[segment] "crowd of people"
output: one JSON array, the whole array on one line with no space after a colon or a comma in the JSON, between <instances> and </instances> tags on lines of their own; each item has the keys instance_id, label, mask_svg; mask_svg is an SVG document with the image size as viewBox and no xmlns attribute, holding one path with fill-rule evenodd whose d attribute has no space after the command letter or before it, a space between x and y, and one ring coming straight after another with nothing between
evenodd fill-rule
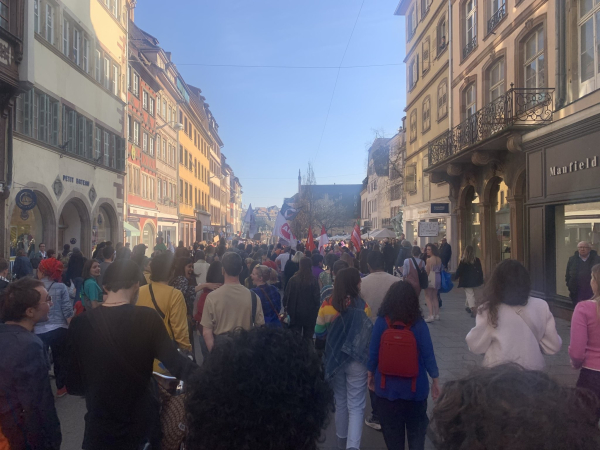
<instances>
[{"instance_id":1,"label":"crowd of people","mask_svg":"<svg viewBox=\"0 0 600 450\"><path fill-rule=\"evenodd\" d=\"M160 387L152 373L175 377L184 383L186 444L188 449L315 449L321 432L333 412L339 449L360 449L363 425L382 431L387 449L423 449L430 420L427 410L429 396L436 402L431 421L442 449L483 448L514 449L536 448L559 449L565 441L573 449L600 448L600 264L590 267L590 295L575 306L569 351L573 366L581 371L577 389L559 386L544 374L544 354L555 354L563 346L547 303L532 296L528 271L518 261L505 260L496 267L478 299L473 291L484 284L482 267L471 246L465 249L454 275L465 292L467 311L475 317L475 325L465 338L471 352L484 355L482 369L441 387L434 345L428 328L440 320L441 272L450 268L451 248L445 239L439 245L430 242L422 249L401 237L397 240L371 241L356 249L351 242L333 242L319 249L234 241L169 249L159 241L148 258L146 245L99 243L89 259L67 245L60 254L41 247L34 261L22 254L11 277L8 262L0 258L0 349L0 405L0 449L60 449L61 431L54 399L69 394L85 397L87 411L82 449L160 449L162 438ZM422 309L419 297L423 290L426 309ZM56 385L55 395L51 387L50 368ZM365 414L368 394L372 410Z\"/></svg>"}]
</instances>

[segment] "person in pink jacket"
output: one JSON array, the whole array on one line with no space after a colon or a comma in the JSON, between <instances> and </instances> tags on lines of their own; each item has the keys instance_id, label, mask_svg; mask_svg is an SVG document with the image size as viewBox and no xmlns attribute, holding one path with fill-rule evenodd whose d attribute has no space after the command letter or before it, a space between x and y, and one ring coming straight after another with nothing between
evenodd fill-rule
<instances>
[{"instance_id":1,"label":"person in pink jacket","mask_svg":"<svg viewBox=\"0 0 600 450\"><path fill-rule=\"evenodd\" d=\"M592 299L577 303L571 320L571 342L569 348L569 354L573 367L580 370L577 386L591 390L600 398L600 263L593 266L592 271L591 286L593 293ZM600 419L600 409L597 415Z\"/></svg>"},{"instance_id":2,"label":"person in pink jacket","mask_svg":"<svg viewBox=\"0 0 600 450\"><path fill-rule=\"evenodd\" d=\"M486 287L484 302L477 310L476 325L467 335L466 340L470 351L476 354L484 354L483 366L490 367L509 362L516 363L529 370L542 370L545 366L543 354L555 354L561 349L562 341L557 332L554 318L544 300L530 296L531 283L529 273L522 264L515 260L504 260L496 268Z\"/></svg>"}]
</instances>

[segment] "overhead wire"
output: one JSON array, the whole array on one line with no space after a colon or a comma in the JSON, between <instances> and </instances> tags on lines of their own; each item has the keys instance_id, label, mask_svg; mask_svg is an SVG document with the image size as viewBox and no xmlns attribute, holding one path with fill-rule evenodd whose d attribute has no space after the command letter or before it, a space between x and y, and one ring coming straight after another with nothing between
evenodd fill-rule
<instances>
[{"instance_id":1,"label":"overhead wire","mask_svg":"<svg viewBox=\"0 0 600 450\"><path fill-rule=\"evenodd\" d=\"M315 152L314 160L316 160L320 150L322 143L323 137L325 132L335 93L341 69L343 63L353 35L363 7L366 0L362 0L361 5L359 10L355 21L349 38L337 71L336 77L326 116L325 121L320 138L316 153Z\"/></svg>"},{"instance_id":2,"label":"overhead wire","mask_svg":"<svg viewBox=\"0 0 600 450\"><path fill-rule=\"evenodd\" d=\"M218 64L196 63L181 63L176 66L191 66L214 67L250 68L263 68L286 69L345 69L366 68L375 67L398 66L402 65L402 63L364 64L366 65L339 66L298 66L276 65L254 65L232 64Z\"/></svg>"}]
</instances>

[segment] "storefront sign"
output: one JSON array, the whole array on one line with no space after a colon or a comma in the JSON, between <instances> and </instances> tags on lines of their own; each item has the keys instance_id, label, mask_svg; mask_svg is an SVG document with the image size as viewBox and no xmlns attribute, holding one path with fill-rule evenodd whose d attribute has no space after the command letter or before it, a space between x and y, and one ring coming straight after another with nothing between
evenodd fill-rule
<instances>
[{"instance_id":1,"label":"storefront sign","mask_svg":"<svg viewBox=\"0 0 600 450\"><path fill-rule=\"evenodd\" d=\"M37 204L37 197L34 191L30 189L23 189L16 194L15 203L21 210L26 211L33 209Z\"/></svg>"},{"instance_id":2,"label":"storefront sign","mask_svg":"<svg viewBox=\"0 0 600 450\"><path fill-rule=\"evenodd\" d=\"M77 178L71 176L63 175L62 179L63 181L73 183L84 186L89 186L90 182L89 181Z\"/></svg>"},{"instance_id":3,"label":"storefront sign","mask_svg":"<svg viewBox=\"0 0 600 450\"><path fill-rule=\"evenodd\" d=\"M418 216L426 215L430 213L430 211L426 209L417 211Z\"/></svg>"},{"instance_id":4,"label":"storefront sign","mask_svg":"<svg viewBox=\"0 0 600 450\"><path fill-rule=\"evenodd\" d=\"M550 176L554 176L561 175L574 172L581 170L597 167L598 163L598 157L594 156L593 158L587 158L583 161L572 161L567 164L569 165L557 166L549 166Z\"/></svg>"},{"instance_id":5,"label":"storefront sign","mask_svg":"<svg viewBox=\"0 0 600 450\"><path fill-rule=\"evenodd\" d=\"M418 237L437 237L439 234L439 222L418 222Z\"/></svg>"},{"instance_id":6,"label":"storefront sign","mask_svg":"<svg viewBox=\"0 0 600 450\"><path fill-rule=\"evenodd\" d=\"M449 214L450 212L450 204L448 203L431 203L430 208L431 206L431 214Z\"/></svg>"}]
</instances>

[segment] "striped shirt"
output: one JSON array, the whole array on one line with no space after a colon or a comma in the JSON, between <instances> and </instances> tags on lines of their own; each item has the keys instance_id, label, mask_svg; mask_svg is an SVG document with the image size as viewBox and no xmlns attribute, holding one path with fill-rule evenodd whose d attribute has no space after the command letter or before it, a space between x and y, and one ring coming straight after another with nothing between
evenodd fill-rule
<instances>
[{"instance_id":1,"label":"striped shirt","mask_svg":"<svg viewBox=\"0 0 600 450\"><path fill-rule=\"evenodd\" d=\"M327 332L330 326L339 315L339 313L332 305L332 298L330 295L322 304L319 310L315 327L315 333L317 338L323 339L327 336ZM371 314L371 310L368 304L365 301L365 313L369 318Z\"/></svg>"}]
</instances>

